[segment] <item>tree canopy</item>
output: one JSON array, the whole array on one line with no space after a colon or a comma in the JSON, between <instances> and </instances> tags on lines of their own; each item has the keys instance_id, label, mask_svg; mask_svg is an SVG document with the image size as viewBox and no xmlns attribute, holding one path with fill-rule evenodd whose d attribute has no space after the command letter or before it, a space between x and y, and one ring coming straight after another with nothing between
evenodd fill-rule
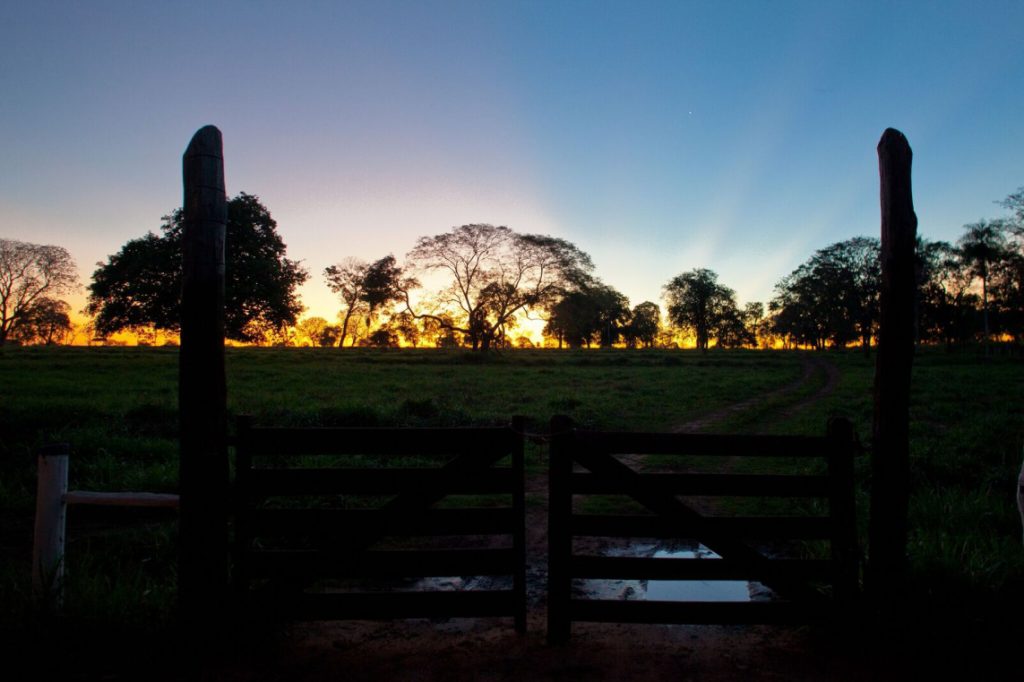
<instances>
[{"instance_id":1,"label":"tree canopy","mask_svg":"<svg viewBox=\"0 0 1024 682\"><path fill-rule=\"evenodd\" d=\"M735 294L733 290L718 283L718 275L710 269L698 268L674 277L664 288L669 320L682 330L695 336L697 348L703 351L708 349L710 339L717 336L723 324L735 313L736 307Z\"/></svg>"},{"instance_id":2,"label":"tree canopy","mask_svg":"<svg viewBox=\"0 0 1024 682\"><path fill-rule=\"evenodd\" d=\"M544 332L546 336L557 339L560 348L563 343L573 348L588 347L596 340L601 347L611 347L625 331L630 321L631 314L628 299L613 288L595 280L580 285L562 295L558 301L551 306Z\"/></svg>"},{"instance_id":3,"label":"tree canopy","mask_svg":"<svg viewBox=\"0 0 1024 682\"><path fill-rule=\"evenodd\" d=\"M769 305L774 314L773 331L793 343L810 345L816 348L824 348L827 343L840 348L857 339L868 349L877 325L880 280L879 241L873 238L857 237L819 249L814 255L776 285L776 295Z\"/></svg>"},{"instance_id":4,"label":"tree canopy","mask_svg":"<svg viewBox=\"0 0 1024 682\"><path fill-rule=\"evenodd\" d=\"M349 330L349 324L353 315L364 314L368 334L372 320L377 312L391 303L402 300L403 270L398 266L395 257L390 254L370 264L354 258L348 258L341 262L325 269L324 274L329 288L340 297L344 307L339 316L342 322L338 347L344 346ZM355 345L356 333L351 344Z\"/></svg>"},{"instance_id":5,"label":"tree canopy","mask_svg":"<svg viewBox=\"0 0 1024 682\"><path fill-rule=\"evenodd\" d=\"M1004 221L992 220L983 220L963 226L965 231L958 243L962 261L972 276L980 279L982 291L983 337L986 344L990 335L988 290L992 268L1003 259L1007 252L1007 244L1005 235L1006 227Z\"/></svg>"},{"instance_id":6,"label":"tree canopy","mask_svg":"<svg viewBox=\"0 0 1024 682\"><path fill-rule=\"evenodd\" d=\"M60 246L34 244L14 240L0 239L0 347L17 332L19 326L36 321L55 305L53 297L71 293L78 287L78 277L75 263L68 251Z\"/></svg>"},{"instance_id":7,"label":"tree canopy","mask_svg":"<svg viewBox=\"0 0 1024 682\"><path fill-rule=\"evenodd\" d=\"M536 310L549 310L564 292L587 279L593 267L590 257L568 241L544 235L519 234L506 227L487 224L471 224L457 227L446 233L420 238L407 257L413 273L425 276L441 275L448 282L443 288L419 304L419 312L414 308L410 291L419 281L408 278L403 287L407 311L416 318L433 320L441 329L465 335L474 349L487 349L516 323L517 316Z\"/></svg>"},{"instance_id":8,"label":"tree canopy","mask_svg":"<svg viewBox=\"0 0 1024 682\"><path fill-rule=\"evenodd\" d=\"M286 246L277 232L277 223L255 195L241 193L228 202L228 219L225 252L225 332L228 338L245 342L260 342L272 333L294 324L303 308L295 291L309 276L299 263L286 257ZM86 311L95 317L94 325L98 334L105 335L127 329L153 328L175 332L179 330L182 275L182 210L178 209L163 218L162 235L150 233L128 242L104 263L99 263L92 277Z\"/></svg>"},{"instance_id":9,"label":"tree canopy","mask_svg":"<svg viewBox=\"0 0 1024 682\"><path fill-rule=\"evenodd\" d=\"M630 321L623 333L627 346L632 347L639 345L645 348L654 348L661 326L661 312L658 304L648 301L635 305L630 314Z\"/></svg>"}]
</instances>

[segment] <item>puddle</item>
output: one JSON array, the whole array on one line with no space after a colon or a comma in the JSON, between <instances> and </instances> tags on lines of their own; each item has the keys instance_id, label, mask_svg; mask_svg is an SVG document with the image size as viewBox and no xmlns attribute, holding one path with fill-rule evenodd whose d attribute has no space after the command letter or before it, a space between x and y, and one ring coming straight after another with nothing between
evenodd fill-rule
<instances>
[{"instance_id":1,"label":"puddle","mask_svg":"<svg viewBox=\"0 0 1024 682\"><path fill-rule=\"evenodd\" d=\"M716 581L708 580L626 580L588 579L573 581L573 596L580 599L721 602L741 602L769 600L773 598L771 590L760 583L731 580ZM423 578L405 581L380 581L379 585L369 586L369 591L384 590L396 592L498 590L511 589L511 578L503 576L454 577ZM653 543L644 543L625 548L607 550L606 556L647 557L666 560L720 560L719 555L703 545L665 545Z\"/></svg>"},{"instance_id":2,"label":"puddle","mask_svg":"<svg viewBox=\"0 0 1024 682\"><path fill-rule=\"evenodd\" d=\"M697 580L583 580L574 582L574 596L580 598L612 600L690 601L746 602L754 600L759 601L771 598L770 590L760 583L730 580L721 581ZM673 559L720 560L719 556L705 546L669 547L650 545L635 545L627 550L613 550L608 552L607 556L629 556L648 557L669 560Z\"/></svg>"},{"instance_id":3,"label":"puddle","mask_svg":"<svg viewBox=\"0 0 1024 682\"><path fill-rule=\"evenodd\" d=\"M744 581L710 581L706 580L688 581L646 580L645 599L657 601L717 601L742 602L751 600L751 583ZM692 549L668 550L656 550L652 556L656 558L677 559L719 560L720 556L702 545Z\"/></svg>"}]
</instances>

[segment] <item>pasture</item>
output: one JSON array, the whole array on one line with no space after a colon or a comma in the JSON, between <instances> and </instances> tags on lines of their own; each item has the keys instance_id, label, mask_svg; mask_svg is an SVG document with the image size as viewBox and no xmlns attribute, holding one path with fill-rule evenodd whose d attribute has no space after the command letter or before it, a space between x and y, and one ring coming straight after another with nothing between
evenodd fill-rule
<instances>
[{"instance_id":1,"label":"pasture","mask_svg":"<svg viewBox=\"0 0 1024 682\"><path fill-rule=\"evenodd\" d=\"M674 351L515 351L486 355L457 351L230 348L227 353L229 413L253 415L257 424L301 426L445 426L502 424L513 415L525 416L530 434L543 434L552 414L567 414L583 426L620 430L668 430L713 414L704 431L821 434L829 415L850 417L869 455L874 361L858 352ZM996 616L1024 598L1024 561L1020 520L1014 501L1024 435L1024 365L1019 358L925 350L915 358L912 407L911 598L915 625L938 631L953 623L957 635L993 631ZM5 606L0 627L9 643L31 635L38 624L29 599L29 562L35 478L34 448L53 440L72 443L71 488L175 492L177 475L177 350L172 348L5 348L0 354L0 600ZM69 512L67 600L63 623L82 642L114 632L139 639L164 632L173 621L176 538L174 522L139 518L126 528ZM858 459L858 508L862 546L866 546L869 456ZM543 471L547 446L540 437L528 443L527 467L535 476ZM825 366L838 370L830 382Z\"/></svg>"}]
</instances>

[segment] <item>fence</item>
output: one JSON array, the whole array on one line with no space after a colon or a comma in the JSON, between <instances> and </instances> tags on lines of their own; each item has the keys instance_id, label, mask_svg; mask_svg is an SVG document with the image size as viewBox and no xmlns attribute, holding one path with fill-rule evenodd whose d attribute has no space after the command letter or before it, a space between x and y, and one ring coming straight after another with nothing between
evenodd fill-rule
<instances>
[{"instance_id":1,"label":"fence","mask_svg":"<svg viewBox=\"0 0 1024 682\"><path fill-rule=\"evenodd\" d=\"M33 590L37 598L53 608L62 606L67 506L72 505L178 509L179 495L138 492L114 492L68 491L68 479L70 447L66 442L45 446L37 453L37 488L32 565Z\"/></svg>"},{"instance_id":2,"label":"fence","mask_svg":"<svg viewBox=\"0 0 1024 682\"><path fill-rule=\"evenodd\" d=\"M567 639L573 621L642 622L806 622L835 611L856 597L859 573L853 486L854 435L849 421L832 420L825 437L584 432L566 418L556 416L551 425L548 609L548 636L553 643ZM433 617L511 616L520 632L526 621L523 419L514 418L511 427L440 429L321 428L257 428L241 417L236 441L234 585L246 604L288 617L366 619ZM60 604L66 507L71 504L178 508L178 495L67 491L68 446L64 443L40 451L33 575L36 591ZM761 602L670 602L572 598L574 579L739 580L763 582L783 598ZM574 549L574 541L601 536L632 544L638 538L699 542L721 556L717 559L675 559L590 555ZM739 462L770 459L824 460L823 471L788 475L739 473ZM751 516L723 512L723 497L763 503L798 497L805 503L783 514ZM587 513L573 498L624 494L647 510L645 514ZM445 589L437 582L413 591L380 580L423 579L453 576L497 576L484 589ZM826 544L827 559L792 557L792 541L818 541ZM629 465L631 455L660 455L669 472L636 471Z\"/></svg>"},{"instance_id":3,"label":"fence","mask_svg":"<svg viewBox=\"0 0 1024 682\"><path fill-rule=\"evenodd\" d=\"M851 601L857 591L858 569L853 490L854 433L848 420L832 420L826 437L701 435L591 432L577 431L566 417L553 418L550 468L548 636L553 643L569 638L572 621L672 623L807 622ZM758 602L636 601L573 598L574 579L739 580L760 581L787 599ZM574 540L591 536L626 539L651 538L697 541L721 556L717 559L677 559L586 555L575 550ZM763 501L781 498L818 498L828 506L828 514L745 516L722 514L724 497ZM721 473L725 461L734 471L740 461L766 457L823 458L827 463L825 473L796 475ZM647 510L647 514L586 514L574 509L574 496L626 495ZM829 559L794 558L782 554L791 540L820 540L828 544ZM669 463L669 473L640 473L623 461L622 454L659 454ZM699 509L692 501L699 496L703 506Z\"/></svg>"},{"instance_id":4,"label":"fence","mask_svg":"<svg viewBox=\"0 0 1024 682\"><path fill-rule=\"evenodd\" d=\"M518 632L526 629L524 477L522 419L514 419L511 427L403 429L365 428L257 428L244 417L238 421L235 507L234 583L239 594L249 606L297 618L377 619L421 617L512 616ZM503 576L510 588L445 590L440 587L408 591L375 588L383 578L417 580L444 576Z\"/></svg>"}]
</instances>

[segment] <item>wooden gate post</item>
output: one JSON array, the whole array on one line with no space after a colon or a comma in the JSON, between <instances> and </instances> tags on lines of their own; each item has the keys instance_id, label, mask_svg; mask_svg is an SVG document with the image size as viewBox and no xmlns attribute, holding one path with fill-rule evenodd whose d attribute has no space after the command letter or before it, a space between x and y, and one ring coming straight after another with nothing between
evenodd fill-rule
<instances>
[{"instance_id":1,"label":"wooden gate post","mask_svg":"<svg viewBox=\"0 0 1024 682\"><path fill-rule=\"evenodd\" d=\"M907 551L909 484L909 403L914 345L915 255L917 219L913 207L911 184L912 150L902 132L890 128L885 131L878 145L880 179L882 284L880 295L880 321L874 392L871 506L869 524L869 562L865 582L876 604L884 607L899 597L907 566Z\"/></svg>"},{"instance_id":2,"label":"wooden gate post","mask_svg":"<svg viewBox=\"0 0 1024 682\"><path fill-rule=\"evenodd\" d=\"M62 607L65 542L66 514L66 496L68 484L69 446L66 442L41 448L38 454L38 476L32 564L33 593L39 604L49 611L57 611Z\"/></svg>"},{"instance_id":3,"label":"wooden gate post","mask_svg":"<svg viewBox=\"0 0 1024 682\"><path fill-rule=\"evenodd\" d=\"M560 644L567 641L571 633L571 616L569 612L571 592L570 565L572 548L568 525L572 514L572 497L569 491L573 465L572 453L569 447L575 423L569 416L559 415L553 417L550 422L549 473L548 583L547 606L547 640L549 644Z\"/></svg>"},{"instance_id":4,"label":"wooden gate post","mask_svg":"<svg viewBox=\"0 0 1024 682\"><path fill-rule=\"evenodd\" d=\"M225 244L227 213L221 132L214 126L205 126L194 135L183 157L184 207L183 212L183 276L179 378L180 446L180 514L179 603L185 628L194 632L197 625L202 630L212 626L226 601L228 556L227 531L227 500L229 489L229 472L226 441L226 384L224 355Z\"/></svg>"}]
</instances>

